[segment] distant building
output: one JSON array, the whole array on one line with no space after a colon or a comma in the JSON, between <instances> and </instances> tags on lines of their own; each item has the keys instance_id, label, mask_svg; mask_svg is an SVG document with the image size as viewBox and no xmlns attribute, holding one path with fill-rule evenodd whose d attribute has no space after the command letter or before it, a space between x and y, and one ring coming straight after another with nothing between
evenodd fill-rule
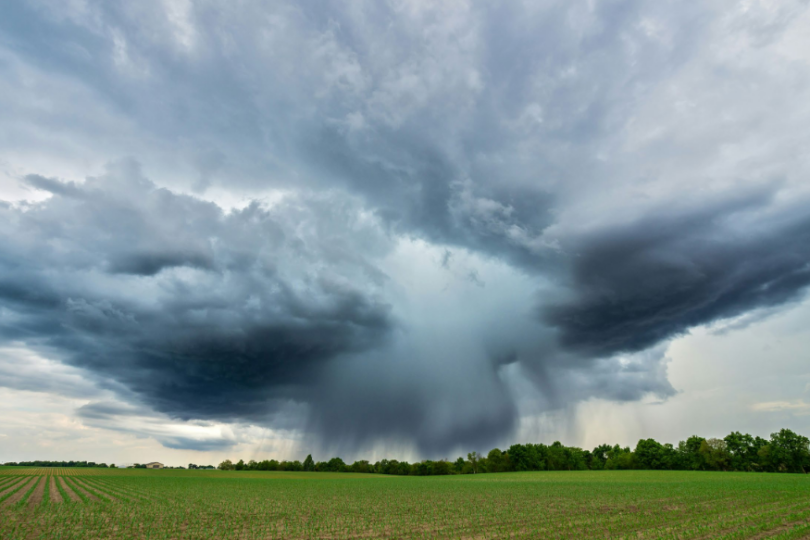
<instances>
[{"instance_id":1,"label":"distant building","mask_svg":"<svg viewBox=\"0 0 810 540\"><path fill-rule=\"evenodd\" d=\"M160 469L164 468L164 464L157 462L150 462L152 463L148 463L145 465L147 469Z\"/></svg>"}]
</instances>

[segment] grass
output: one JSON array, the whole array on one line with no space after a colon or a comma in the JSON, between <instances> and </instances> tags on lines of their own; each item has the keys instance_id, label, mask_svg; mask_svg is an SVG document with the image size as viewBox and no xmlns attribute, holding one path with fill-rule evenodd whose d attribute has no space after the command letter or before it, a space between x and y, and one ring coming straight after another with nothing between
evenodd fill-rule
<instances>
[{"instance_id":1,"label":"grass","mask_svg":"<svg viewBox=\"0 0 810 540\"><path fill-rule=\"evenodd\" d=\"M100 498L65 504L49 503L0 506L0 538L17 539L27 538L274 539L410 539L579 538L714 539L810 538L810 477L802 475L637 471L508 473L445 477L394 477L314 473L63 469L69 476L80 477L84 490ZM0 468L0 475L24 476L59 475L56 470Z\"/></svg>"}]
</instances>

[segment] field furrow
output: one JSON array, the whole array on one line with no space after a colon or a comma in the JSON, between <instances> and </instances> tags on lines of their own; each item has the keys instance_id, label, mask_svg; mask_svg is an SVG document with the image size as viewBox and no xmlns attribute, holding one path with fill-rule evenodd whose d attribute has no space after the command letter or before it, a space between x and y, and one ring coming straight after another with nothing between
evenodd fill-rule
<instances>
[{"instance_id":1,"label":"field furrow","mask_svg":"<svg viewBox=\"0 0 810 540\"><path fill-rule=\"evenodd\" d=\"M97 482L103 487L122 493L127 497L147 501L155 498L155 494L148 493L129 486L116 485L109 482L98 479Z\"/></svg>"},{"instance_id":2,"label":"field furrow","mask_svg":"<svg viewBox=\"0 0 810 540\"><path fill-rule=\"evenodd\" d=\"M28 492L28 490L34 487L34 483L37 481L38 477L31 477L20 483L12 490L8 492L0 498L3 501L0 504L0 508L4 508L12 505L20 501Z\"/></svg>"},{"instance_id":3,"label":"field furrow","mask_svg":"<svg viewBox=\"0 0 810 540\"><path fill-rule=\"evenodd\" d=\"M10 481L3 484L0 488L0 497L2 497L8 489L12 489L21 482L26 480L26 477L13 477Z\"/></svg>"},{"instance_id":4,"label":"field furrow","mask_svg":"<svg viewBox=\"0 0 810 540\"><path fill-rule=\"evenodd\" d=\"M48 477L44 476L40 478L34 490L31 494L28 500L27 504L30 506L35 506L41 503L45 494Z\"/></svg>"},{"instance_id":5,"label":"field furrow","mask_svg":"<svg viewBox=\"0 0 810 540\"><path fill-rule=\"evenodd\" d=\"M59 504L63 502L62 496L57 486L57 478L53 476L49 476L49 489L48 487L49 492L50 502Z\"/></svg>"},{"instance_id":6,"label":"field furrow","mask_svg":"<svg viewBox=\"0 0 810 540\"><path fill-rule=\"evenodd\" d=\"M85 502L98 502L99 498L95 495L79 485L75 478L76 477L65 477L65 480L74 492Z\"/></svg>"},{"instance_id":7,"label":"field furrow","mask_svg":"<svg viewBox=\"0 0 810 540\"><path fill-rule=\"evenodd\" d=\"M67 496L70 501L77 502L81 502L81 498L75 493L65 481L65 477L58 477L59 485L61 489L63 496Z\"/></svg>"},{"instance_id":8,"label":"field furrow","mask_svg":"<svg viewBox=\"0 0 810 540\"><path fill-rule=\"evenodd\" d=\"M101 488L87 481L87 478L73 477L73 480L76 484L87 492L93 495L99 499L113 502L117 502L119 499L123 499L123 497L116 497L109 493L109 491Z\"/></svg>"}]
</instances>

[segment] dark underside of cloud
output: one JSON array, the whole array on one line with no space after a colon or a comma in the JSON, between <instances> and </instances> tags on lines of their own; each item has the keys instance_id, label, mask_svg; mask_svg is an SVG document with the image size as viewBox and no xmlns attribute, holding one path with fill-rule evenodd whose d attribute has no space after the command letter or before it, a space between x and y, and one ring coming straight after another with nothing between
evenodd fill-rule
<instances>
[{"instance_id":1,"label":"dark underside of cloud","mask_svg":"<svg viewBox=\"0 0 810 540\"><path fill-rule=\"evenodd\" d=\"M160 423L155 421L154 412L147 407L135 407L123 405L117 403L91 402L77 409L76 414L85 425L134 435L138 437L153 437L167 448L193 450L202 452L228 450L237 443L233 438L219 436L211 437L192 437L172 434L169 429L161 428ZM145 425L133 425L132 420L139 417L146 418L150 421Z\"/></svg>"},{"instance_id":2,"label":"dark underside of cloud","mask_svg":"<svg viewBox=\"0 0 810 540\"><path fill-rule=\"evenodd\" d=\"M763 208L747 200L742 203L715 205L674 215L667 211L623 226L599 231L578 241L572 260L571 297L567 302L541 307L541 320L559 329L561 346L581 354L598 357L624 352L640 351L702 324L790 301L810 283L810 218L804 208L795 206L786 212L760 217L754 227L745 218L747 213L754 213Z\"/></svg>"},{"instance_id":3,"label":"dark underside of cloud","mask_svg":"<svg viewBox=\"0 0 810 540\"><path fill-rule=\"evenodd\" d=\"M782 50L769 50L808 7L801 1L723 10L714 3L646 2L637 0L518 3L358 3L351 9L332 3L197 2L167 14L165 3L145 0L137 10L102 1L48 6L13 0L0 24L0 122L12 136L0 140L2 170L51 173L14 175L37 202L0 203L0 345L21 345L76 368L140 412L178 420L219 420L303 431L318 444L350 451L382 444L412 446L425 457L507 441L520 424L522 404L536 398L539 410L560 409L594 397L623 401L675 393L666 376L665 344L692 328L798 300L810 281L810 206L806 186L806 69ZM431 265L452 285L470 286L466 304L445 302L445 289L423 287ZM197 440L154 433L167 447L211 450L235 444L232 440ZM83 174L52 173L64 163L111 163L104 174L76 182ZM130 411L83 407L82 420L110 427ZM52 392L55 387L18 374L0 383ZM412 307L419 294L431 295L430 314ZM421 248L402 260L403 244ZM15 369L0 357L0 374ZM478 269L485 264L499 269L486 276ZM223 209L235 200L247 202L234 210Z\"/></svg>"},{"instance_id":4,"label":"dark underside of cloud","mask_svg":"<svg viewBox=\"0 0 810 540\"><path fill-rule=\"evenodd\" d=\"M361 352L384 343L393 326L388 307L369 287L362 289L351 286L338 261L331 265L332 275L297 266L297 259L310 257L325 262L331 257L316 244L327 238L302 238L282 229L274 215L255 206L226 215L210 204L160 190L142 178L131 164L113 175L70 190L52 189L53 198L43 204L6 214L13 229L4 231L0 296L6 314L1 332L6 341L20 340L59 351L66 362L122 383L156 409L178 417L262 421L283 401L297 398L323 364L339 356Z\"/></svg>"}]
</instances>

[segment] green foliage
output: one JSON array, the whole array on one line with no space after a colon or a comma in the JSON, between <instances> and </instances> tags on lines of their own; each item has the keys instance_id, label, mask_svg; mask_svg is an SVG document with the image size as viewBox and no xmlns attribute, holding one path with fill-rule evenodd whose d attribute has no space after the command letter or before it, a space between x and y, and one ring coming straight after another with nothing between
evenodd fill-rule
<instances>
[{"instance_id":1,"label":"green foliage","mask_svg":"<svg viewBox=\"0 0 810 540\"><path fill-rule=\"evenodd\" d=\"M724 438L729 456L731 470L742 471L754 471L761 470L759 453L768 443L765 439L738 432L733 432Z\"/></svg>"},{"instance_id":2,"label":"green foliage","mask_svg":"<svg viewBox=\"0 0 810 540\"><path fill-rule=\"evenodd\" d=\"M702 440L699 451L703 458L706 470L727 470L730 462L730 456L727 450L725 440L713 438L712 439Z\"/></svg>"},{"instance_id":3,"label":"green foliage","mask_svg":"<svg viewBox=\"0 0 810 540\"><path fill-rule=\"evenodd\" d=\"M621 470L637 469L654 470L685 470L806 473L810 468L810 440L787 429L772 434L769 440L734 431L722 439L692 436L674 446L670 444L662 444L652 439L639 440L634 450L616 445L601 444L590 451L564 445L558 441L551 444L514 444L504 451L494 448L485 457L474 451L451 462L444 460L413 463L384 459L373 464L365 460L359 460L348 466L339 456L317 464L309 454L303 462L269 460L244 462L241 458L236 464L226 459L216 468L226 471L272 471L382 474L404 476L440 476L460 474L493 473L532 471ZM94 462L24 462L23 464L40 463L42 467L54 467L61 463L66 463L65 467L108 467ZM188 464L190 470L214 467ZM145 465L135 464L134 468L145 468Z\"/></svg>"},{"instance_id":4,"label":"green foliage","mask_svg":"<svg viewBox=\"0 0 810 540\"><path fill-rule=\"evenodd\" d=\"M633 454L629 447L625 447L623 448L618 445L614 445L607 453L607 460L605 464L605 470L627 470L636 468L636 465Z\"/></svg>"},{"instance_id":5,"label":"green foliage","mask_svg":"<svg viewBox=\"0 0 810 540\"><path fill-rule=\"evenodd\" d=\"M348 468L342 459L337 457L331 459L327 462L321 472L348 472Z\"/></svg>"},{"instance_id":6,"label":"green foliage","mask_svg":"<svg viewBox=\"0 0 810 540\"><path fill-rule=\"evenodd\" d=\"M225 471L230 470L235 470L235 466L234 465L230 460L227 459L225 460L219 464L218 469L221 470Z\"/></svg>"},{"instance_id":7,"label":"green foliage","mask_svg":"<svg viewBox=\"0 0 810 540\"><path fill-rule=\"evenodd\" d=\"M510 446L508 452L512 466L515 471L537 471L546 469L547 447L541 444L518 444Z\"/></svg>"},{"instance_id":8,"label":"green foliage","mask_svg":"<svg viewBox=\"0 0 810 540\"><path fill-rule=\"evenodd\" d=\"M783 429L778 432L772 434L769 444L761 449L758 453L763 459L763 464L769 471L797 473L806 473L810 465L810 440L806 437L799 435L788 429Z\"/></svg>"},{"instance_id":9,"label":"green foliage","mask_svg":"<svg viewBox=\"0 0 810 540\"><path fill-rule=\"evenodd\" d=\"M431 468L430 475L434 475L439 476L448 475L452 473L452 467L450 463L446 460L440 460L431 462Z\"/></svg>"},{"instance_id":10,"label":"green foliage","mask_svg":"<svg viewBox=\"0 0 810 540\"><path fill-rule=\"evenodd\" d=\"M108 465L104 463L98 463L91 461L50 461L37 460L33 461L13 462L5 462L5 466L38 467L48 468L52 467L69 468L77 467L78 468L108 468ZM110 467L114 467L114 465L110 465Z\"/></svg>"},{"instance_id":11,"label":"green foliage","mask_svg":"<svg viewBox=\"0 0 810 540\"><path fill-rule=\"evenodd\" d=\"M631 461L634 466L641 469L666 470L677 468L676 465L678 457L676 451L671 444L661 444L652 439L646 439L638 442Z\"/></svg>"},{"instance_id":12,"label":"green foliage","mask_svg":"<svg viewBox=\"0 0 810 540\"><path fill-rule=\"evenodd\" d=\"M374 473L387 475L420 476L553 470L562 471L589 470L626 470L635 469L658 470L759 471L792 472L804 472L810 469L810 455L807 438L787 430L772 434L770 441L737 432L732 433L723 439L707 439L697 436L691 436L676 447L649 439L639 440L634 450L616 445L601 444L590 451L564 445L557 441L551 444L514 444L505 451L495 448L485 456L473 452L467 453L467 460L460 456L455 462L427 460L412 464L395 460L383 460L373 464L362 459L348 466L338 457L326 462L314 463L310 454L302 466L298 462L252 461L242 467L237 463L236 470L260 470Z\"/></svg>"},{"instance_id":13,"label":"green foliage","mask_svg":"<svg viewBox=\"0 0 810 540\"><path fill-rule=\"evenodd\" d=\"M613 448L607 444L603 444L596 447L591 454L591 459L588 467L592 470L600 470L605 469L605 466L609 457L609 453Z\"/></svg>"}]
</instances>

